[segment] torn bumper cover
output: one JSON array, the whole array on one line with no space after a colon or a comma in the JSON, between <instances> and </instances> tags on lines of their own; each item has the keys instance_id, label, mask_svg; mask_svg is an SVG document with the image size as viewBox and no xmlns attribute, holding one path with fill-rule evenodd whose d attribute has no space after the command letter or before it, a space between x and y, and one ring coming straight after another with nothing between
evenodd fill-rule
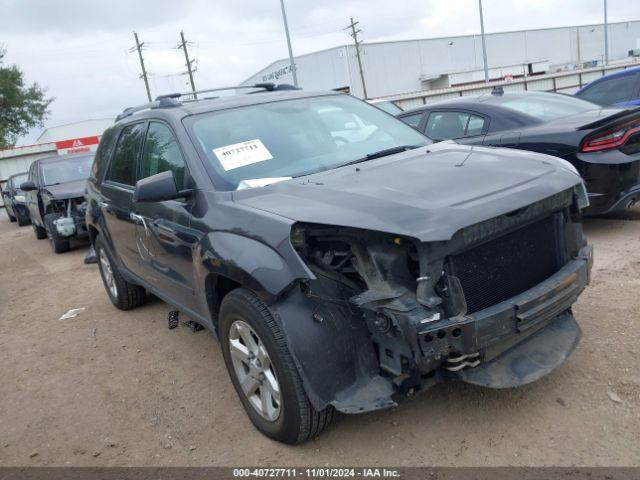
<instances>
[{"instance_id":1,"label":"torn bumper cover","mask_svg":"<svg viewBox=\"0 0 640 480\"><path fill-rule=\"evenodd\" d=\"M446 380L455 379L492 388L509 388L530 383L549 373L572 353L579 341L581 332L571 313L571 306L588 283L593 262L592 246L587 245L552 276L530 289L505 301L471 314L428 321L414 330L416 342L412 347L422 358L396 378L381 373L380 357L386 355L372 344L370 330L357 319L353 305L333 300L345 294L343 284L322 281L323 290L315 289L311 294L303 288L290 290L285 300L272 306L274 317L281 323L311 402L319 410L330 404L343 413L358 413L396 406L391 396L398 392L408 394ZM315 345L328 345L326 355L319 356L317 350L308 347L310 339ZM406 364L411 351L400 362Z\"/></svg>"}]
</instances>

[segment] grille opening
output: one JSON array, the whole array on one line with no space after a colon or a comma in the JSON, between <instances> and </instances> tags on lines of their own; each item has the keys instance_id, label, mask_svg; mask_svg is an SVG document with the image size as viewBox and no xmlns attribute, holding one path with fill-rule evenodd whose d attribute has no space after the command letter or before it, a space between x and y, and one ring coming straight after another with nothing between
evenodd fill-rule
<instances>
[{"instance_id":1,"label":"grille opening","mask_svg":"<svg viewBox=\"0 0 640 480\"><path fill-rule=\"evenodd\" d=\"M561 268L556 229L553 215L545 219L531 224L451 257L452 274L460 279L467 305L467 313L473 313L500 303L533 287L551 276Z\"/></svg>"}]
</instances>

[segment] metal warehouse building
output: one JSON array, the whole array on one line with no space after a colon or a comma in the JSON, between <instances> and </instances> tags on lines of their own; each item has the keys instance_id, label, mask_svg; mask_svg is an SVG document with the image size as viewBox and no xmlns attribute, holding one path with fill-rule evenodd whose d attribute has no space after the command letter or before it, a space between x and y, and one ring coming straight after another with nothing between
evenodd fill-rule
<instances>
[{"instance_id":1,"label":"metal warehouse building","mask_svg":"<svg viewBox=\"0 0 640 480\"><path fill-rule=\"evenodd\" d=\"M482 42L480 34L442 38L366 43L360 48L368 97L373 98L403 93L445 88L484 80ZM602 24L494 33L485 35L490 79L498 79L507 76L519 77L576 68L601 65L604 57L604 28ZM295 57L299 85L306 89L338 89L363 98L362 81L358 67L355 45L344 45ZM628 57L630 50L640 49L640 21L609 23L609 59L613 61ZM293 83L288 58L274 62L242 83L247 85L259 82Z\"/></svg>"}]
</instances>

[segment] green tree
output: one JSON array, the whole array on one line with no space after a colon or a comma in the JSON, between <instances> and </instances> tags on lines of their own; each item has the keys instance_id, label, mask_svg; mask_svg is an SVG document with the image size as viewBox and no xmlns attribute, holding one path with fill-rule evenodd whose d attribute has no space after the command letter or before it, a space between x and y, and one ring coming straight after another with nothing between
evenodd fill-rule
<instances>
[{"instance_id":1,"label":"green tree","mask_svg":"<svg viewBox=\"0 0 640 480\"><path fill-rule=\"evenodd\" d=\"M46 98L46 92L36 83L25 85L22 71L15 65L5 66L3 60L6 50L0 46L0 148L12 147L21 136L27 134L29 130L35 127L41 127L49 112L48 108L54 98Z\"/></svg>"}]
</instances>

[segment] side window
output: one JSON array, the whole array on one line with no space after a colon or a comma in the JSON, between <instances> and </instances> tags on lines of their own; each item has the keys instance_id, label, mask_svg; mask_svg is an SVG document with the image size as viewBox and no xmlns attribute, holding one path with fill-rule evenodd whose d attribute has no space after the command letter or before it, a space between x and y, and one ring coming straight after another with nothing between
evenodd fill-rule
<instances>
[{"instance_id":1,"label":"side window","mask_svg":"<svg viewBox=\"0 0 640 480\"><path fill-rule=\"evenodd\" d=\"M179 189L183 187L184 183L184 179L185 163L176 140L172 132L166 125L156 122L151 122L147 133L138 180L144 178L167 171L172 171L177 185Z\"/></svg>"},{"instance_id":2,"label":"side window","mask_svg":"<svg viewBox=\"0 0 640 480\"><path fill-rule=\"evenodd\" d=\"M464 137L466 128L470 115L462 112L432 112L429 117L426 127L425 134L432 139L439 141Z\"/></svg>"},{"instance_id":3,"label":"side window","mask_svg":"<svg viewBox=\"0 0 640 480\"><path fill-rule=\"evenodd\" d=\"M637 74L629 74L602 81L588 88L577 96L584 100L603 105L609 105L617 103L629 101L634 93L634 89L638 76Z\"/></svg>"},{"instance_id":4,"label":"side window","mask_svg":"<svg viewBox=\"0 0 640 480\"><path fill-rule=\"evenodd\" d=\"M29 178L37 187L39 183L38 180L38 164L34 162L30 167Z\"/></svg>"},{"instance_id":5,"label":"side window","mask_svg":"<svg viewBox=\"0 0 640 480\"><path fill-rule=\"evenodd\" d=\"M137 159L144 132L144 123L138 123L124 127L120 135L109 169L106 179L121 184L133 186L135 183Z\"/></svg>"},{"instance_id":6,"label":"side window","mask_svg":"<svg viewBox=\"0 0 640 480\"><path fill-rule=\"evenodd\" d=\"M400 121L401 120L405 123L406 123L417 130L419 126L422 119L424 115L423 113L416 113L418 114L413 114L400 117Z\"/></svg>"},{"instance_id":7,"label":"side window","mask_svg":"<svg viewBox=\"0 0 640 480\"><path fill-rule=\"evenodd\" d=\"M485 119L482 117L470 114L465 133L465 136L473 136L482 134L485 124Z\"/></svg>"},{"instance_id":8,"label":"side window","mask_svg":"<svg viewBox=\"0 0 640 480\"><path fill-rule=\"evenodd\" d=\"M90 177L97 181L99 176L102 177L103 166L113 150L116 137L114 129L109 129L104 132L99 143L91 170Z\"/></svg>"}]
</instances>

